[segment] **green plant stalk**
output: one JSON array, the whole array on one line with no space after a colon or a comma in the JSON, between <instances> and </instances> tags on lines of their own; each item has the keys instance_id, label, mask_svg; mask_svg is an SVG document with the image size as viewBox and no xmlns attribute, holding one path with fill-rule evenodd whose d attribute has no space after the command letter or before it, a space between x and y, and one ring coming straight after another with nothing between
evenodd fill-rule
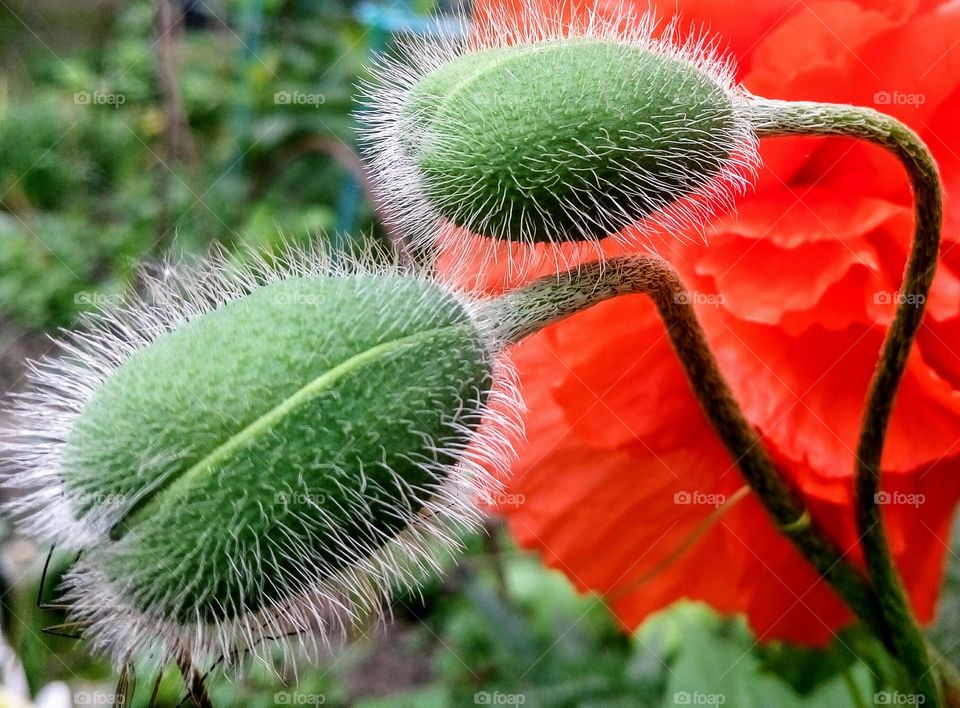
<instances>
[{"instance_id":1,"label":"green plant stalk","mask_svg":"<svg viewBox=\"0 0 960 708\"><path fill-rule=\"evenodd\" d=\"M855 479L857 522L869 577L875 591L897 655L905 664L930 705L941 705L941 695L923 634L916 620L889 548L877 499L880 486L882 451L895 397L916 332L921 322L927 297L937 265L942 218L942 188L936 163L921 139L911 130L895 119L870 109L843 105L802 102L795 103L757 99L751 105L751 119L759 136L818 135L844 136L867 140L883 147L898 157L906 168L915 198L915 228L912 249L905 270L895 317L887 333L868 392L856 454Z\"/></svg>"},{"instance_id":2,"label":"green plant stalk","mask_svg":"<svg viewBox=\"0 0 960 708\"><path fill-rule=\"evenodd\" d=\"M604 300L621 295L642 293L651 297L666 326L671 343L685 371L689 383L702 408L749 485L779 528L837 592L854 613L892 650L881 610L865 578L844 559L844 555L817 526L793 491L782 478L767 454L756 432L744 416L719 368L682 282L668 263L655 257L626 257L583 266L560 275L543 278L526 287L487 302L482 316L492 322L499 338L506 343L516 342L553 322L588 308Z\"/></svg>"}]
</instances>

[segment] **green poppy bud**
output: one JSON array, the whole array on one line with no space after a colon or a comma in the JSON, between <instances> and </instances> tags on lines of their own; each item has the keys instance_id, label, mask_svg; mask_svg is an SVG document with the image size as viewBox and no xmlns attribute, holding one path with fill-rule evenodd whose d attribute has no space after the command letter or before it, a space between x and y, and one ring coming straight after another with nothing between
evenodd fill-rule
<instances>
[{"instance_id":1,"label":"green poppy bud","mask_svg":"<svg viewBox=\"0 0 960 708\"><path fill-rule=\"evenodd\" d=\"M431 544L447 542L446 524L471 519L473 498L490 484L477 462L496 467L497 446L484 444L479 428L498 380L492 343L473 318L467 299L426 278L384 271L296 275L247 287L257 279L223 275L199 280L204 290L176 303L176 288L165 282L162 313L144 306L113 315L88 342L78 360L48 364L47 369L75 375L81 363L92 378L79 400L63 405L71 391L53 392L60 379L45 375L46 410L73 408L58 427L64 434L48 442L55 470L24 464L35 485L34 507L58 493L66 523L47 522L50 539L84 549L82 561L70 578L68 597L75 616L105 649L117 656L179 645L200 656L246 647L250 637L316 631L371 609L393 581L408 581L413 569L433 562ZM165 320L160 331L136 331L137 345L105 365L104 355L117 331L144 323L145 314ZM24 449L43 432L26 426L20 437Z\"/></svg>"},{"instance_id":2,"label":"green poppy bud","mask_svg":"<svg viewBox=\"0 0 960 708\"><path fill-rule=\"evenodd\" d=\"M745 115L743 95L732 82L730 69L699 44L673 45L669 39L652 39L650 23L642 19L614 25L594 16L583 28L564 26L561 22L489 28L461 43L427 41L409 48L405 63L395 59L384 61L366 119L372 157L384 202L409 229L426 237L444 223L503 240L525 243L598 239L636 225L642 230L681 229L701 222L746 185L756 159L753 132Z\"/></svg>"}]
</instances>

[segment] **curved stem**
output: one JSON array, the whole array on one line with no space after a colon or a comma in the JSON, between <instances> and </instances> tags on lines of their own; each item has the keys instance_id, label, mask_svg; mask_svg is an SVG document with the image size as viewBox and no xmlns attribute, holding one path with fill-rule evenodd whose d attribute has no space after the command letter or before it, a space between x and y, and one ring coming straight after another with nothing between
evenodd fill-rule
<instances>
[{"instance_id":1,"label":"curved stem","mask_svg":"<svg viewBox=\"0 0 960 708\"><path fill-rule=\"evenodd\" d=\"M645 293L653 299L690 384L707 417L737 464L750 488L754 491L777 526L830 584L856 615L863 621L889 646L882 615L875 597L866 581L819 529L776 469L763 447L757 434L744 416L720 371L697 318L688 293L674 270L665 261L652 257L625 257L581 267L558 276L549 276L521 289L484 303L480 319L492 323L495 338L506 345L515 342L555 321L576 313L604 300L623 294Z\"/></svg>"},{"instance_id":2,"label":"curved stem","mask_svg":"<svg viewBox=\"0 0 960 708\"><path fill-rule=\"evenodd\" d=\"M905 590L892 558L878 505L883 447L895 397L913 340L920 323L937 264L942 216L941 184L936 164L923 142L914 132L893 118L869 109L844 105L809 103L794 103L757 99L750 104L752 122L759 136L812 135L839 135L868 140L889 150L899 158L906 168L915 197L915 234L899 295L895 317L887 333L868 393L856 455L855 484L857 503L857 521L869 577L878 597L897 654L907 667L932 705L941 705L937 681L921 630L914 616Z\"/></svg>"}]
</instances>

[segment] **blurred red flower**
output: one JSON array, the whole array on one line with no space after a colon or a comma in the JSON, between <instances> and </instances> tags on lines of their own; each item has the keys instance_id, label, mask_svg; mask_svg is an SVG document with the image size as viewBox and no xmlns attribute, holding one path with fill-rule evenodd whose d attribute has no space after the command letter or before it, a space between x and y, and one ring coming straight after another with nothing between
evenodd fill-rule
<instances>
[{"instance_id":1,"label":"blurred red flower","mask_svg":"<svg viewBox=\"0 0 960 708\"><path fill-rule=\"evenodd\" d=\"M626 628L636 627L648 614L682 597L703 600L723 612L744 613L760 638L822 644L851 617L839 600L773 527L697 406L650 301L641 295L611 301L550 327L514 349L529 410L528 433L502 512L520 545L538 550L547 564L564 572L580 590L602 591ZM763 167L754 193L741 200L737 212L713 223L706 245L674 242L659 247L685 280L725 375L779 466L806 499L811 512L855 562L860 562L852 506L852 470L862 405L886 326L891 318L912 230L912 198L899 163L877 147L845 139L788 139L763 142ZM960 2L809 0L673 0L651 4L660 14L707 26L729 43L747 89L769 98L843 102L875 107L898 117L919 132L939 160L948 194L960 190ZM931 620L942 579L951 519L960 491L960 203L948 201L941 265L894 413L884 460L885 519L897 561L921 621ZM489 290L503 289L505 280L488 267L479 280ZM478 1L478 15L503 2ZM595 252L567 250L573 260Z\"/></svg>"}]
</instances>

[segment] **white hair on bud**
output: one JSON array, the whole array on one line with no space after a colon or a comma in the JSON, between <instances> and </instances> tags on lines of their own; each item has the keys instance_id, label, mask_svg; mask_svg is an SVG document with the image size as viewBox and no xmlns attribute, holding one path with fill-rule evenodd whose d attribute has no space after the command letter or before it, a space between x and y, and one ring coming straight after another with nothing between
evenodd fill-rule
<instances>
[{"instance_id":1,"label":"white hair on bud","mask_svg":"<svg viewBox=\"0 0 960 708\"><path fill-rule=\"evenodd\" d=\"M458 532L477 528L482 517L480 505L494 503L522 435L522 405L512 367L490 325L477 321L477 329L493 356L493 379L490 392L462 402L464 414L447 425L470 436L465 446L440 450L458 461L452 469L431 458L415 461L433 480L416 490L422 509L398 508L393 512L406 523L403 531L391 538L331 538L349 546L351 558L361 549L363 560L320 578L320 568L302 568L310 589L254 611L241 607L231 620L182 622L156 616L132 603L123 582L107 578L97 567L97 550L110 548L109 528L137 500L105 500L81 514L86 505L64 482L62 453L71 430L84 407L103 382L130 357L165 334L267 284L287 278L376 274L429 278L366 256L332 258L319 248L287 248L282 256L269 258L250 252L238 261L218 252L198 265L168 263L142 271L143 292L103 311L83 316L82 327L59 337L60 353L29 365L29 388L12 396L12 421L0 434L3 482L16 496L7 506L23 532L41 541L84 553L65 577L64 601L70 608L69 617L91 641L93 650L111 658L118 666L132 659L160 663L184 651L196 663L217 661L232 666L248 652L266 657L272 640L278 641L288 662L298 653L315 652L366 618L382 618L390 592L398 587L415 590L426 576L440 572L443 559L459 547ZM474 319L482 311L470 294L447 283L440 283ZM232 572L257 573L258 558L235 558ZM197 553L223 529L211 528L210 537L195 544ZM263 552L284 553L277 543ZM396 485L410 484L395 474ZM155 455L179 454L158 449ZM379 316L387 316L388 301Z\"/></svg>"},{"instance_id":2,"label":"white hair on bud","mask_svg":"<svg viewBox=\"0 0 960 708\"><path fill-rule=\"evenodd\" d=\"M372 67L372 77L362 85L364 105L358 113L365 158L370 166L379 204L417 248L427 250L449 241L466 249L466 239L449 238L459 229L443 216L405 145L421 128L409 109L411 92L429 73L467 54L488 49L553 41L572 37L593 38L647 50L688 64L708 76L732 100L732 127L722 131L721 139L704 137L728 151L721 170L706 180L696 178L685 166L677 165L670 177L692 185L681 200L644 204L648 215L624 228L624 207L592 216L586 206L596 200L590 195L597 187L622 196L624 205L639 198L622 184L598 184L588 173L583 178L584 188L579 197L563 207L572 220L583 225L581 234L575 234L599 257L603 257L596 234L598 228L619 242L656 253L659 234L682 238L691 231L701 233L714 214L732 209L736 197L745 192L754 179L758 162L756 137L748 116L749 94L736 82L733 61L718 49L717 41L703 30L689 32L681 41L679 20L674 19L661 28L658 20L650 13L639 13L623 0L608 2L597 0L589 7L561 2L546 10L538 0L526 0L507 8L487 9L476 23L465 17L443 20L429 36L402 36L396 49L381 56ZM515 261L538 251L531 262L543 261L542 249L528 245L521 249L483 250L482 256L487 260L492 252L508 259L507 267L528 267ZM558 266L568 267L584 249L553 251ZM658 177L634 167L628 183L655 185ZM553 163L588 157L570 154L538 156L546 170ZM483 222L479 207L463 206L463 212ZM483 207L490 214L509 205L489 204ZM482 232L483 236L506 239L510 234ZM624 155L623 166L634 165L629 154ZM464 262L476 257L477 253L464 253ZM611 152L623 149L611 144ZM462 205L449 203L455 211Z\"/></svg>"}]
</instances>

